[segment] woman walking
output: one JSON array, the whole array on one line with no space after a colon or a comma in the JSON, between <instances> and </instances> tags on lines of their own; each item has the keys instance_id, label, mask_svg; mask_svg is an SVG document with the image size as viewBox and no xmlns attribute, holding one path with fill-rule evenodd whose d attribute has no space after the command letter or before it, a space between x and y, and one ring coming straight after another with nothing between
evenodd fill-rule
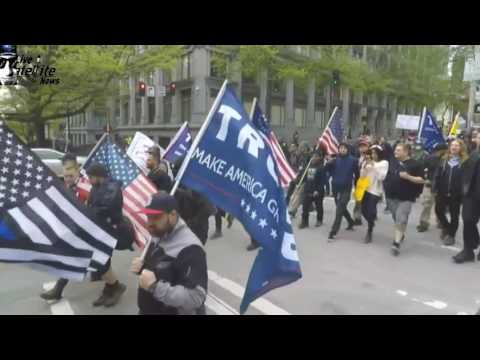
<instances>
[{"instance_id":1,"label":"woman walking","mask_svg":"<svg viewBox=\"0 0 480 360\"><path fill-rule=\"evenodd\" d=\"M369 179L369 185L364 194L361 204L361 212L368 224L368 229L365 238L365 243L370 243L372 240L372 234L376 218L377 220L377 204L381 199L384 191L383 186L383 182L388 172L389 164L385 157L384 149L378 145L373 145L368 151L366 155L366 160L363 164L361 169L360 176L365 177Z\"/></svg>"},{"instance_id":2,"label":"woman walking","mask_svg":"<svg viewBox=\"0 0 480 360\"><path fill-rule=\"evenodd\" d=\"M448 151L443 157L435 175L433 183L433 191L436 195L435 200L435 211L442 228L441 238L446 246L454 245L455 241L455 236L458 229L460 209L462 200L462 165L468 158L466 144L461 140L455 140L450 143ZM448 221L446 216L447 208L450 215L450 221Z\"/></svg>"}]
</instances>

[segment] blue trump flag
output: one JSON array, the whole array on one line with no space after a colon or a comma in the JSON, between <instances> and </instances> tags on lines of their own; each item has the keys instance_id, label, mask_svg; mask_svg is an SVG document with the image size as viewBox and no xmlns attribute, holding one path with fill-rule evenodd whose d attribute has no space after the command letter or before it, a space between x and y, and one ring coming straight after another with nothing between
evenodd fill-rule
<instances>
[{"instance_id":1,"label":"blue trump flag","mask_svg":"<svg viewBox=\"0 0 480 360\"><path fill-rule=\"evenodd\" d=\"M446 143L441 130L438 126L435 118L431 112L425 111L424 118L420 125L420 132L418 136L419 140L423 143L424 149L431 153L437 144Z\"/></svg>"},{"instance_id":2,"label":"blue trump flag","mask_svg":"<svg viewBox=\"0 0 480 360\"><path fill-rule=\"evenodd\" d=\"M271 290L291 283L302 277L295 241L283 191L281 186L279 173L272 150L253 123L249 122L249 117L232 90L227 87L224 93L220 93L211 112L209 122L196 148L191 149L192 156L184 170L179 172L180 182L205 196L214 204L235 216L243 225L248 232L261 246L250 273L245 293L240 306L240 313L244 313L251 302Z\"/></svg>"},{"instance_id":3,"label":"blue trump flag","mask_svg":"<svg viewBox=\"0 0 480 360\"><path fill-rule=\"evenodd\" d=\"M164 159L171 163L175 163L179 159L186 155L192 143L192 138L188 127L188 123L186 121L179 130L171 141L164 153L163 156Z\"/></svg>"}]
</instances>

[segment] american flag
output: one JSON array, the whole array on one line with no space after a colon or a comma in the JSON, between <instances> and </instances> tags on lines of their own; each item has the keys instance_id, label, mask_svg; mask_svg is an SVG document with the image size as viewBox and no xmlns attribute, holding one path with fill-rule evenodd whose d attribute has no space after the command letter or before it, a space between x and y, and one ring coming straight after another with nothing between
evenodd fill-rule
<instances>
[{"instance_id":1,"label":"american flag","mask_svg":"<svg viewBox=\"0 0 480 360\"><path fill-rule=\"evenodd\" d=\"M157 193L157 189L143 173L131 158L125 152L122 148L118 146L110 135L105 135L85 162L84 167L86 169L94 163L99 163L106 167L109 177L122 183L123 203L123 214L130 220L136 231L136 242L139 247L143 247L151 237L146 227L147 223L147 219L146 215L139 213L140 209L146 206L149 202L152 195Z\"/></svg>"},{"instance_id":2,"label":"american flag","mask_svg":"<svg viewBox=\"0 0 480 360\"><path fill-rule=\"evenodd\" d=\"M284 154L278 141L274 133L269 126L267 120L258 104L256 104L253 112L252 121L260 132L261 135L264 140L271 147L274 158L279 170L280 180L283 187L288 187L291 181L295 179L297 175L290 165Z\"/></svg>"},{"instance_id":3,"label":"american flag","mask_svg":"<svg viewBox=\"0 0 480 360\"><path fill-rule=\"evenodd\" d=\"M339 145L343 138L342 113L337 106L334 110L328 125L323 134L319 137L318 142L318 146L326 148L328 154L330 155L337 154Z\"/></svg>"},{"instance_id":4,"label":"american flag","mask_svg":"<svg viewBox=\"0 0 480 360\"><path fill-rule=\"evenodd\" d=\"M0 192L0 262L25 263L37 269L47 271L55 276L75 280L83 280L88 270L96 270L110 258L117 241L110 233L112 229L105 229L98 226L98 219L65 188L63 184L48 167L15 136L7 127L0 123Z\"/></svg>"}]
</instances>

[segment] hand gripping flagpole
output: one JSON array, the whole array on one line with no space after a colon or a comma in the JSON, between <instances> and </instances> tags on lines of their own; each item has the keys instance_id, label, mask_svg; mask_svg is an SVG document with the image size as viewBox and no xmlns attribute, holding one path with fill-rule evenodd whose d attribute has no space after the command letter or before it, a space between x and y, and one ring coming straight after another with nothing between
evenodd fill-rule
<instances>
[{"instance_id":1,"label":"hand gripping flagpole","mask_svg":"<svg viewBox=\"0 0 480 360\"><path fill-rule=\"evenodd\" d=\"M186 157L183 162L176 177L174 185L171 190L170 195L174 195L177 189L187 167L198 145L205 133L222 98L225 92L228 81L226 78L203 124L193 142L187 153ZM151 238L144 248L141 256L141 260L144 260L148 249L151 243Z\"/></svg>"}]
</instances>

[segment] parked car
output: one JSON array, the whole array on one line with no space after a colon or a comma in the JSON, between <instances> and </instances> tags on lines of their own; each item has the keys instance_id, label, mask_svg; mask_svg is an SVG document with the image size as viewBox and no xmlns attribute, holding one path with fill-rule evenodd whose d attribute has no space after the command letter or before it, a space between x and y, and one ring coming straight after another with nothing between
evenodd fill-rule
<instances>
[{"instance_id":1,"label":"parked car","mask_svg":"<svg viewBox=\"0 0 480 360\"><path fill-rule=\"evenodd\" d=\"M62 171L62 159L65 154L59 151L53 149L45 148L33 148L32 150L35 154L39 156L43 163L49 167L58 177L63 177ZM77 156L77 160L79 164L83 165L87 158L82 156Z\"/></svg>"}]
</instances>

